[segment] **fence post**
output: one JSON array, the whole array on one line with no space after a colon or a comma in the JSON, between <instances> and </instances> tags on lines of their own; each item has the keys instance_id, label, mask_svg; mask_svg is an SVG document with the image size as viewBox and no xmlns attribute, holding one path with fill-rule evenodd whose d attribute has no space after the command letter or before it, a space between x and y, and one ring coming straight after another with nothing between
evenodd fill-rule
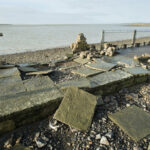
<instances>
[{"instance_id":1,"label":"fence post","mask_svg":"<svg viewBox=\"0 0 150 150\"><path fill-rule=\"evenodd\" d=\"M133 35L132 42L132 46L136 45L135 44L136 38L136 30L134 30Z\"/></svg>"},{"instance_id":2,"label":"fence post","mask_svg":"<svg viewBox=\"0 0 150 150\"><path fill-rule=\"evenodd\" d=\"M100 50L102 50L104 46L104 30L102 30L101 37Z\"/></svg>"}]
</instances>

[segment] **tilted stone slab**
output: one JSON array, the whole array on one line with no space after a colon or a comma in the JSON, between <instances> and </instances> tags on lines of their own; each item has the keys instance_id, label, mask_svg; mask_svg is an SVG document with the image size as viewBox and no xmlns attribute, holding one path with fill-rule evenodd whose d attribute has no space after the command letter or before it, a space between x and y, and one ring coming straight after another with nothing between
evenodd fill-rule
<instances>
[{"instance_id":1,"label":"tilted stone slab","mask_svg":"<svg viewBox=\"0 0 150 150\"><path fill-rule=\"evenodd\" d=\"M72 73L77 74L81 76L87 77L91 76L96 75L103 72L104 71L95 70L87 68L82 68L74 70L73 69Z\"/></svg>"},{"instance_id":2,"label":"tilted stone slab","mask_svg":"<svg viewBox=\"0 0 150 150\"><path fill-rule=\"evenodd\" d=\"M116 66L116 64L108 63L100 59L96 59L96 62L91 64L87 64L86 66L92 69L104 71L108 71Z\"/></svg>"},{"instance_id":3,"label":"tilted stone slab","mask_svg":"<svg viewBox=\"0 0 150 150\"><path fill-rule=\"evenodd\" d=\"M83 65L88 63L89 61L89 60L85 58L86 59L83 59L79 57L79 58L74 59L74 61L78 63Z\"/></svg>"},{"instance_id":4,"label":"tilted stone slab","mask_svg":"<svg viewBox=\"0 0 150 150\"><path fill-rule=\"evenodd\" d=\"M23 81L25 88L26 86L27 91L32 91L42 89L53 87L54 87L54 84L52 80L47 76L44 76L40 77L36 77L29 79Z\"/></svg>"},{"instance_id":5,"label":"tilted stone slab","mask_svg":"<svg viewBox=\"0 0 150 150\"><path fill-rule=\"evenodd\" d=\"M12 76L19 76L20 74L20 73L17 68L13 67L15 68L4 69L0 69L0 78L4 78Z\"/></svg>"},{"instance_id":6,"label":"tilted stone slab","mask_svg":"<svg viewBox=\"0 0 150 150\"><path fill-rule=\"evenodd\" d=\"M113 114L110 114L109 117L112 121L116 124L129 136L135 141L137 142L138 141L150 134L150 113L148 113L141 109L136 106L131 106Z\"/></svg>"},{"instance_id":7,"label":"tilted stone slab","mask_svg":"<svg viewBox=\"0 0 150 150\"><path fill-rule=\"evenodd\" d=\"M26 90L24 86L20 76L11 76L13 77L1 78L0 79L0 96L3 96L10 95L26 91Z\"/></svg>"},{"instance_id":8,"label":"tilted stone slab","mask_svg":"<svg viewBox=\"0 0 150 150\"><path fill-rule=\"evenodd\" d=\"M81 130L85 131L90 127L91 123L94 113L95 108L97 103L97 98L93 95L86 92L75 87L69 87L66 92L63 100L59 107L54 116L54 118L70 126L78 129Z\"/></svg>"}]
</instances>

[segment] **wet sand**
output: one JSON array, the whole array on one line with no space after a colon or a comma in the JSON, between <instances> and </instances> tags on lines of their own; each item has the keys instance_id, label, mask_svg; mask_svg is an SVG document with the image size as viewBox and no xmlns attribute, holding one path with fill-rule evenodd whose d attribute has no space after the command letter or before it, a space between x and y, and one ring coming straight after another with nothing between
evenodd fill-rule
<instances>
[{"instance_id":1,"label":"wet sand","mask_svg":"<svg viewBox=\"0 0 150 150\"><path fill-rule=\"evenodd\" d=\"M70 48L69 47L66 47L62 48L57 48L42 50L31 52L18 53L14 54L4 55L0 55L0 62L3 62L11 64L26 63L48 63L52 60L62 59L67 53L71 53L72 52ZM121 41L109 42L110 43L120 46L120 45L125 44L131 45L132 40L125 40ZM138 43L144 44L142 43L144 42L148 42L150 41L150 37L146 37L144 38L140 38L135 41ZM95 46L96 44L96 48L99 49L100 47L100 43L94 43Z\"/></svg>"}]
</instances>

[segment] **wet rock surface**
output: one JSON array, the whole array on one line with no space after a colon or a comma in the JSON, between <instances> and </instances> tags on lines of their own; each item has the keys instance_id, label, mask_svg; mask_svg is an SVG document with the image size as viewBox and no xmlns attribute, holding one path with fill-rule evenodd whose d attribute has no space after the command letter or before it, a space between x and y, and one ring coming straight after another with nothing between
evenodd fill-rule
<instances>
[{"instance_id":1,"label":"wet rock surface","mask_svg":"<svg viewBox=\"0 0 150 150\"><path fill-rule=\"evenodd\" d=\"M84 149L97 150L101 149L106 150L110 149L115 150L115 149L126 150L133 150L138 149L147 150L149 145L150 140L149 136L143 139L138 142L135 142L129 137L116 125L108 118L108 113L113 113L123 109L134 104L140 108L150 113L150 83L142 83L144 84L137 85L133 87L123 89L116 93L112 95L103 96L104 104L100 106L97 106L92 123L92 124L88 132L82 132L69 127L57 121L53 124L52 129L49 125L50 119L48 118L40 122L26 126L9 133L4 136L0 138L0 149L6 150L10 149L15 145L18 138L20 138L19 143L27 147L29 147L35 150L47 150L51 149L62 150L79 149L83 150ZM39 148L37 142L34 140L36 139L41 141L43 147ZM4 148L4 146L8 145L8 148ZM53 129L57 126L57 130ZM131 97L132 95L132 99L127 97Z\"/></svg>"}]
</instances>

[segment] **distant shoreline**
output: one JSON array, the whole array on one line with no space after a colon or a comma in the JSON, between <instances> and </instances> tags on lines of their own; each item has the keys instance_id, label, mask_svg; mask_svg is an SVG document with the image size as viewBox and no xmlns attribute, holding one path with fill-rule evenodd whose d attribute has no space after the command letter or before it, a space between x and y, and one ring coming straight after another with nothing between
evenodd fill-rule
<instances>
[{"instance_id":1,"label":"distant shoreline","mask_svg":"<svg viewBox=\"0 0 150 150\"><path fill-rule=\"evenodd\" d=\"M126 26L133 26L146 27L150 27L150 23L148 24L142 24L138 23L140 24L129 24Z\"/></svg>"}]
</instances>

